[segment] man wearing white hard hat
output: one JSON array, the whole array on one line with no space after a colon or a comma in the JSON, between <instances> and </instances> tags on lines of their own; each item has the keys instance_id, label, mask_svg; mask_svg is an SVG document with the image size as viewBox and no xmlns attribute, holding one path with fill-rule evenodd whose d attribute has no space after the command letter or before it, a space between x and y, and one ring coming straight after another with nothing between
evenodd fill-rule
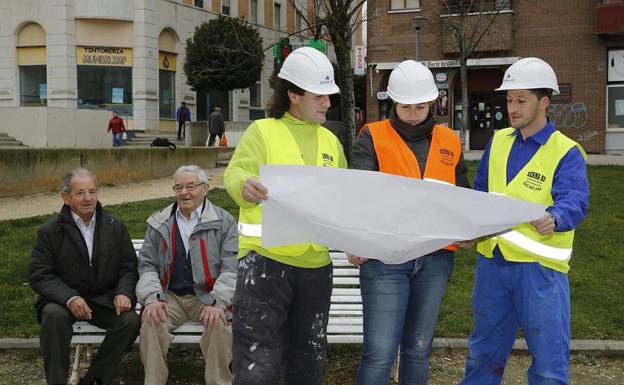
<instances>
[{"instance_id":1,"label":"man wearing white hard hat","mask_svg":"<svg viewBox=\"0 0 624 385\"><path fill-rule=\"evenodd\" d=\"M281 373L284 385L321 384L326 352L326 332L332 287L332 266L327 247L310 243L271 248L261 248L262 222L262 201L270 198L270 193L259 181L259 169L262 164L288 164L346 168L347 164L340 141L323 126L330 103L328 95L340 92L334 81L333 67L325 55L314 48L304 47L294 51L286 58L274 84L274 92L267 108L268 119L257 120L250 125L241 139L225 173L224 180L227 191L240 207L239 222L239 257L238 280L233 301L233 383L241 385L261 384L266 385L277 384Z\"/></svg>"},{"instance_id":2,"label":"man wearing white hard hat","mask_svg":"<svg viewBox=\"0 0 624 385\"><path fill-rule=\"evenodd\" d=\"M547 209L543 216L531 222L518 225L506 232L479 239L477 249L479 253L475 275L473 295L474 329L469 339L469 348L463 384L500 384L507 359L519 329L522 328L532 360L528 373L528 384L568 384L570 329L570 298L567 274L574 240L574 230L587 214L589 189L586 173L586 156L581 146L557 130L547 116L547 110L552 96L559 93L557 78L551 66L539 58L523 58L508 68L499 91L506 91L508 113L512 127L496 132L488 145L478 166L474 186L477 190L500 194L545 205Z\"/></svg>"},{"instance_id":3,"label":"man wearing white hard hat","mask_svg":"<svg viewBox=\"0 0 624 385\"><path fill-rule=\"evenodd\" d=\"M454 264L454 246L450 245L428 255L397 265L387 265L375 259L369 260L348 254L349 261L360 266L360 283L362 292L364 341L360 367L357 378L357 385L387 384L399 347L401 356L399 371L399 384L427 384L429 369L429 355L440 307ZM451 129L436 124L433 112L433 103L438 97L438 91L431 71L421 63L411 60L407 60L400 63L390 74L387 91L388 95L393 101L389 119L366 124L355 141L349 168L376 171L419 179L432 179L436 181L469 188L466 165L463 160L460 140ZM420 202L425 207L428 202Z\"/></svg>"}]
</instances>

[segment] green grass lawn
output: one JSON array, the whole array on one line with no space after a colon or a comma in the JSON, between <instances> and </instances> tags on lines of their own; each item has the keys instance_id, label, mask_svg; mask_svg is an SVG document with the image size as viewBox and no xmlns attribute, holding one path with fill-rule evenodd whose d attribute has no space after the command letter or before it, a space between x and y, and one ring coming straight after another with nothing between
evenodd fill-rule
<instances>
[{"instance_id":1,"label":"green grass lawn","mask_svg":"<svg viewBox=\"0 0 624 385\"><path fill-rule=\"evenodd\" d=\"M572 338L613 339L624 340L624 298L624 252L622 248L622 232L624 228L624 167L609 167L597 166L588 168L591 192L590 214L577 230L573 257L569 275L572 300ZM26 283L31 248L36 236L37 228L52 216L41 216L25 219L0 221L0 292L3 298L0 304L0 337L32 337L37 335L38 329L32 305L36 296ZM443 304L436 336L453 337L466 337L472 326L470 302L475 258L475 252L460 250L456 256L454 273ZM151 213L170 203L171 199L159 199L106 207L107 210L127 224L132 238L143 238L146 227L145 220ZM211 190L209 197L213 202L229 211L236 216L238 208L223 190ZM476 163L470 163L471 181Z\"/></svg>"}]
</instances>

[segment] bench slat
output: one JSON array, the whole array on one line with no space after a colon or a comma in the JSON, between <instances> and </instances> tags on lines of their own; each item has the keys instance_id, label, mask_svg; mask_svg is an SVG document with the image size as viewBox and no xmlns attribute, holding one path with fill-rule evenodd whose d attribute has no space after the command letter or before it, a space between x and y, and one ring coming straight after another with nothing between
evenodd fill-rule
<instances>
[{"instance_id":1,"label":"bench slat","mask_svg":"<svg viewBox=\"0 0 624 385\"><path fill-rule=\"evenodd\" d=\"M333 286L327 334L328 342L348 344L353 343L363 343L362 330L363 325L361 297L359 286L359 269L349 263L345 253L331 250L330 255L334 266L333 273ZM73 324L74 335L72 339L72 344L101 344L105 331L84 321L78 321ZM203 329L202 325L192 322L187 322L173 332L174 337L172 342L180 344L198 344ZM137 255L143 243L143 239L132 239L133 245ZM137 304L136 311L140 311L141 306ZM351 287L339 287L341 286L353 286Z\"/></svg>"}]
</instances>

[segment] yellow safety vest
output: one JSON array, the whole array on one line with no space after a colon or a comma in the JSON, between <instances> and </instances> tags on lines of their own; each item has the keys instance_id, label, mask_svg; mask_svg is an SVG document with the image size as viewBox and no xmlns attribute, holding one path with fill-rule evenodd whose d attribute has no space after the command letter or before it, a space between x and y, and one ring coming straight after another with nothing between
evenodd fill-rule
<instances>
[{"instance_id":1,"label":"yellow safety vest","mask_svg":"<svg viewBox=\"0 0 624 385\"><path fill-rule=\"evenodd\" d=\"M256 121L266 149L266 164L299 165L304 165L300 150L288 127L278 119L269 118ZM262 210L261 204L250 207L241 207L239 213L239 249L256 249L261 246L262 224L261 226ZM317 153L316 166L338 167L340 156L339 143L330 131L319 125L316 132L317 144ZM300 256L312 247L319 252L327 252L327 247L312 243L303 243L270 248L266 249L273 254L288 256Z\"/></svg>"},{"instance_id":2,"label":"yellow safety vest","mask_svg":"<svg viewBox=\"0 0 624 385\"><path fill-rule=\"evenodd\" d=\"M555 171L561 159L572 147L577 146L586 159L586 155L581 146L558 131L554 132L547 141L518 173L508 185L506 181L507 160L516 136L513 128L507 128L495 133L490 149L488 179L488 189L490 193L495 193L550 206L554 203L551 193ZM540 235L530 223L523 223L516 226L511 230L488 238L478 243L477 250L486 257L492 258L494 249L497 245L506 260L517 262L537 262L546 267L565 273L569 271L569 261L571 257L574 237L574 230L562 232L554 232L545 236Z\"/></svg>"}]
</instances>

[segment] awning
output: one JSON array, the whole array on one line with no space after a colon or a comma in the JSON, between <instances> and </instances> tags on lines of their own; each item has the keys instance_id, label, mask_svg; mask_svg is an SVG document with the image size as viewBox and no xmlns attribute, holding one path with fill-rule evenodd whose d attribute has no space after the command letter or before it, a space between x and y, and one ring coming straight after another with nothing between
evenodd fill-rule
<instances>
[{"instance_id":1,"label":"awning","mask_svg":"<svg viewBox=\"0 0 624 385\"><path fill-rule=\"evenodd\" d=\"M499 57L495 58L468 59L467 67L492 66L505 66L513 64L521 58L519 57ZM426 60L420 62L429 68L453 68L460 67L459 60L434 60L432 61ZM392 70L401 62L382 62L378 63L370 63L369 66L374 67L376 71L383 70Z\"/></svg>"}]
</instances>

